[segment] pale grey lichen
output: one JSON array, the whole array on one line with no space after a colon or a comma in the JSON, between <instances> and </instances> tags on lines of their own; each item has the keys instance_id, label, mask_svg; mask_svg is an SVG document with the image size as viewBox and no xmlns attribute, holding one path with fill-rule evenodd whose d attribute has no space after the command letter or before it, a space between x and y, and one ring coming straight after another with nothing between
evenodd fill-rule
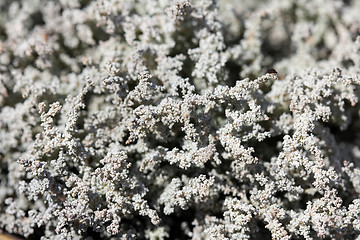
<instances>
[{"instance_id":1,"label":"pale grey lichen","mask_svg":"<svg viewBox=\"0 0 360 240\"><path fill-rule=\"evenodd\" d=\"M183 0L62 0L58 1L36 0L3 0L0 6L0 230L27 239L339 239L358 239L360 235L360 104L360 1L292 0L287 1Z\"/></svg>"}]
</instances>

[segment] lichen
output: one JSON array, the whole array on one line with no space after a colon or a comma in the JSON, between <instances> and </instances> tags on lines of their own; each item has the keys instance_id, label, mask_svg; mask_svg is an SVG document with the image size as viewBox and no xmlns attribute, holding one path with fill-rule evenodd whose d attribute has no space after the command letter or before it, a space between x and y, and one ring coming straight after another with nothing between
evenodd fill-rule
<instances>
[{"instance_id":1,"label":"lichen","mask_svg":"<svg viewBox=\"0 0 360 240\"><path fill-rule=\"evenodd\" d=\"M62 0L58 1L36 0L3 0L0 6L0 231L30 239L285 239L358 239L360 235L360 106L360 6L359 1L291 0L252 1L216 0Z\"/></svg>"}]
</instances>

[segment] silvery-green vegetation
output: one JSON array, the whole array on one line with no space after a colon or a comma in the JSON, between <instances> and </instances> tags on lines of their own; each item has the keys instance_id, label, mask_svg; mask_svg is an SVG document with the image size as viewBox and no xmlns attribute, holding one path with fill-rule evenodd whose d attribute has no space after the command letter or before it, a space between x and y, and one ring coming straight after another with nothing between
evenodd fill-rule
<instances>
[{"instance_id":1,"label":"silvery-green vegetation","mask_svg":"<svg viewBox=\"0 0 360 240\"><path fill-rule=\"evenodd\" d=\"M338 239L357 239L360 234L360 19L360 0L273 0L269 1L211 0L0 0L0 228L8 233L32 239ZM278 74L266 73L268 69L276 69Z\"/></svg>"}]
</instances>

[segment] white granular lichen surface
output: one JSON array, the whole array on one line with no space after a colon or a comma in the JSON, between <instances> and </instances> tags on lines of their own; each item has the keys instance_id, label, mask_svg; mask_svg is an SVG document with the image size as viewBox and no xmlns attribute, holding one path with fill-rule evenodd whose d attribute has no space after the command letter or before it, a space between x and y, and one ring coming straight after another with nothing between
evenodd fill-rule
<instances>
[{"instance_id":1,"label":"white granular lichen surface","mask_svg":"<svg viewBox=\"0 0 360 240\"><path fill-rule=\"evenodd\" d=\"M360 239L360 0L328 0L115 0L0 0L0 238L47 239L215 239Z\"/></svg>"}]
</instances>

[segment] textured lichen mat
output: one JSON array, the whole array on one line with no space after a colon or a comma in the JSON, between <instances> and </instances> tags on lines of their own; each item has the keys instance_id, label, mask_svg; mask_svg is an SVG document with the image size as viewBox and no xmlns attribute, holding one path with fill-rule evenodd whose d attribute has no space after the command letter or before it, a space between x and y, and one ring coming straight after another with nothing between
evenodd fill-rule
<instances>
[{"instance_id":1,"label":"textured lichen mat","mask_svg":"<svg viewBox=\"0 0 360 240\"><path fill-rule=\"evenodd\" d=\"M0 237L9 236L24 239L194 239L360 239L360 1L300 0L243 1L237 0L58 0L0 0Z\"/></svg>"}]
</instances>

